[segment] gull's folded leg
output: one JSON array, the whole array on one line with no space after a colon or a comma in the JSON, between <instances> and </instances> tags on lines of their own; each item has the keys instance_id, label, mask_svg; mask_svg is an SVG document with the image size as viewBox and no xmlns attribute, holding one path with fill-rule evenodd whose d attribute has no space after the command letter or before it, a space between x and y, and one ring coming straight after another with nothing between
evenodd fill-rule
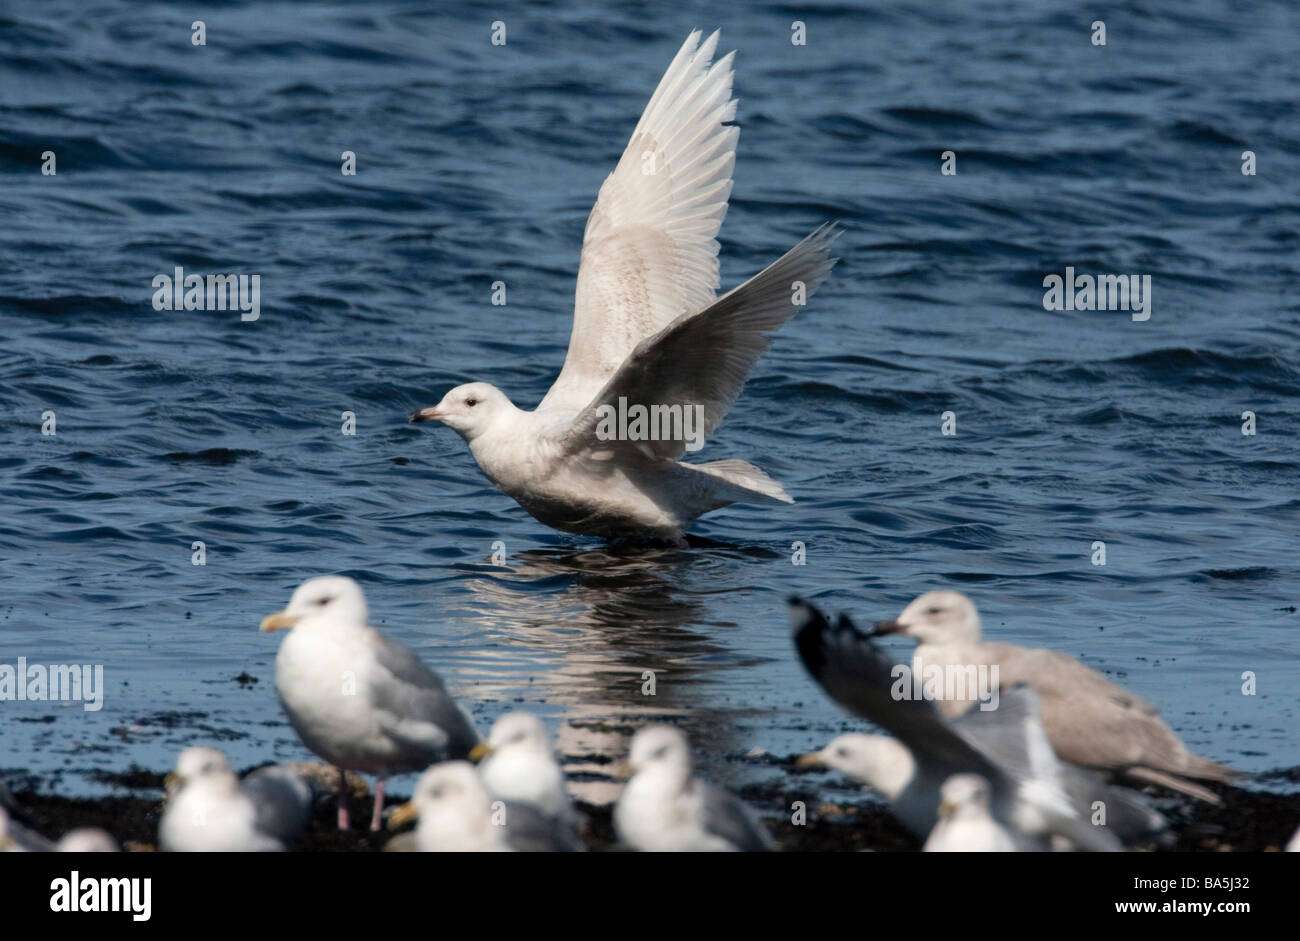
<instances>
[{"instance_id":1,"label":"gull's folded leg","mask_svg":"<svg viewBox=\"0 0 1300 941\"><path fill-rule=\"evenodd\" d=\"M382 829L382 812L385 800L386 783L386 779L380 778L377 782L375 791L374 804L370 829L372 831L378 831Z\"/></svg>"},{"instance_id":2,"label":"gull's folded leg","mask_svg":"<svg viewBox=\"0 0 1300 941\"><path fill-rule=\"evenodd\" d=\"M338 814L338 827L340 831L350 830L350 819L348 801L348 788L345 769L338 767L339 777Z\"/></svg>"}]
</instances>

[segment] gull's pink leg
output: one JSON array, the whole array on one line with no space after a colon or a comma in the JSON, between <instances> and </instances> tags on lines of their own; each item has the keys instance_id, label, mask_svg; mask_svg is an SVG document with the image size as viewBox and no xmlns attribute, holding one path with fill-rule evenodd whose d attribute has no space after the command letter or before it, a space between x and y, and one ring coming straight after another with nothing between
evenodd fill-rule
<instances>
[{"instance_id":1,"label":"gull's pink leg","mask_svg":"<svg viewBox=\"0 0 1300 941\"><path fill-rule=\"evenodd\" d=\"M339 770L338 819L338 827L340 831L350 830L350 819L348 803L348 788L345 771L340 766Z\"/></svg>"},{"instance_id":2,"label":"gull's pink leg","mask_svg":"<svg viewBox=\"0 0 1300 941\"><path fill-rule=\"evenodd\" d=\"M386 779L380 778L377 782L375 791L374 806L370 828L372 832L382 830L382 812L385 799L386 783Z\"/></svg>"}]
</instances>

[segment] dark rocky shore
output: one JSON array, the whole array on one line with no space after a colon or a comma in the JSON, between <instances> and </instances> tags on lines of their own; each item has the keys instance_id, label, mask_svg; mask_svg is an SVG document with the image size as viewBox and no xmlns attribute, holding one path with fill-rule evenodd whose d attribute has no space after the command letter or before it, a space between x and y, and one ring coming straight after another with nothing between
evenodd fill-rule
<instances>
[{"instance_id":1,"label":"dark rocky shore","mask_svg":"<svg viewBox=\"0 0 1300 941\"><path fill-rule=\"evenodd\" d=\"M1152 794L1173 824L1174 838L1165 845L1147 844L1133 849L1152 851L1205 852L1265 852L1281 850L1300 824L1300 792L1280 794L1219 785L1213 787L1224 802L1218 807ZM137 795L82 799L42 793L38 782L28 778L9 778L15 797L37 831L54 839L77 827L102 827L115 835L129 850L154 851L162 804L163 774L136 769L100 782ZM782 810L805 798L781 786L752 785L739 793L762 816L784 852L916 851L921 846L880 804L869 802L808 806L806 824L796 826ZM391 830L373 834L361 829L339 834L335 821L334 797L321 796L311 828L295 850L309 852L379 852L394 835ZM616 850L610 806L577 805L585 815L584 838L592 850ZM1300 768L1271 772L1267 777L1271 784L1300 783ZM369 819L369 796L354 803L355 820ZM389 796L388 807L398 806L405 798ZM788 761L790 774L800 775Z\"/></svg>"}]
</instances>

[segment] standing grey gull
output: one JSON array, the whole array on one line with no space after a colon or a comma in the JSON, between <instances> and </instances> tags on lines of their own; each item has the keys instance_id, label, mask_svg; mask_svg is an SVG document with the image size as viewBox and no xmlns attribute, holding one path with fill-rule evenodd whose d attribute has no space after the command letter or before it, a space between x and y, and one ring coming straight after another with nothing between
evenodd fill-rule
<instances>
[{"instance_id":1,"label":"standing grey gull","mask_svg":"<svg viewBox=\"0 0 1300 941\"><path fill-rule=\"evenodd\" d=\"M479 738L472 722L447 692L441 680L407 647L385 637L367 624L368 610L359 584L345 576L329 576L308 580L295 591L287 608L262 620L261 631L291 629L280 648L276 663L276 686L289 720L306 746L339 769L339 829L349 829L345 769L379 776L370 829L381 829L386 777L392 774L419 771L436 762L466 757Z\"/></svg>"}]
</instances>

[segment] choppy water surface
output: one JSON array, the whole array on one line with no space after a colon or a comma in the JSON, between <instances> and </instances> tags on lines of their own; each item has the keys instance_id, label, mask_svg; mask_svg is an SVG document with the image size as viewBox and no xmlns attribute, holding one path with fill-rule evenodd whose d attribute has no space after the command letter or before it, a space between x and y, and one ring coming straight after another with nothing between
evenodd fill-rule
<instances>
[{"instance_id":1,"label":"choppy water surface","mask_svg":"<svg viewBox=\"0 0 1300 941\"><path fill-rule=\"evenodd\" d=\"M871 621L931 587L957 587L975 597L990 636L1065 650L1156 702L1193 748L1254 773L1300 765L1297 576L1300 307L1298 302L1300 15L1288 4L1156 3L1108 15L1108 47L1088 43L1088 15L1070 4L803 6L508 6L490 13L430 11L428 4L209 4L207 47L190 46L191 13L165 5L48 2L0 14L0 662L103 663L107 689L103 711L50 703L2 703L0 770L29 772L63 792L95 792L94 772L167 767L183 742L217 743L240 765L305 754L281 716L272 685L276 641L255 628L307 576L343 571L364 583L376 623L438 666L484 727L508 707L547 715L589 797L602 796L601 763L624 748L626 727L652 715L684 716L712 775L732 781L781 772L746 753L795 754L852 725L813 687L791 655L782 600L795 591ZM720 26L736 57L741 133L732 207L722 232L724 287L749 276L827 218L846 226L833 279L776 341L703 458L753 458L799 501L784 509L733 508L701 521L695 549L624 552L546 530L488 485L453 432L404 422L462 380L489 379L526 407L541 398L563 359L584 218L660 75L689 28ZM191 273L260 273L262 315L152 310L152 277L181 265ZM1077 271L1152 275L1153 316L1042 309L1044 274ZM507 47L488 45L490 21L507 21ZM794 18L808 23L808 46L789 44ZM939 153L956 151L958 175L939 174ZM341 151L357 153L357 176L339 174ZM1240 174L1242 151L1257 152L1258 176ZM44 150L57 152L57 177L38 172ZM490 305L494 280L508 284L508 306ZM53 409L58 435L40 435L41 413ZM1243 671L1258 675L1258 696L1241 695ZM1241 435L1244 410L1257 413L1258 435ZM207 543L206 566L191 565L192 541ZM940 413L952 410L958 434L940 435ZM1107 543L1107 565L1090 564L1095 540ZM657 696L642 696L644 671L656 671ZM345 410L356 412L356 436L339 433Z\"/></svg>"}]
</instances>

